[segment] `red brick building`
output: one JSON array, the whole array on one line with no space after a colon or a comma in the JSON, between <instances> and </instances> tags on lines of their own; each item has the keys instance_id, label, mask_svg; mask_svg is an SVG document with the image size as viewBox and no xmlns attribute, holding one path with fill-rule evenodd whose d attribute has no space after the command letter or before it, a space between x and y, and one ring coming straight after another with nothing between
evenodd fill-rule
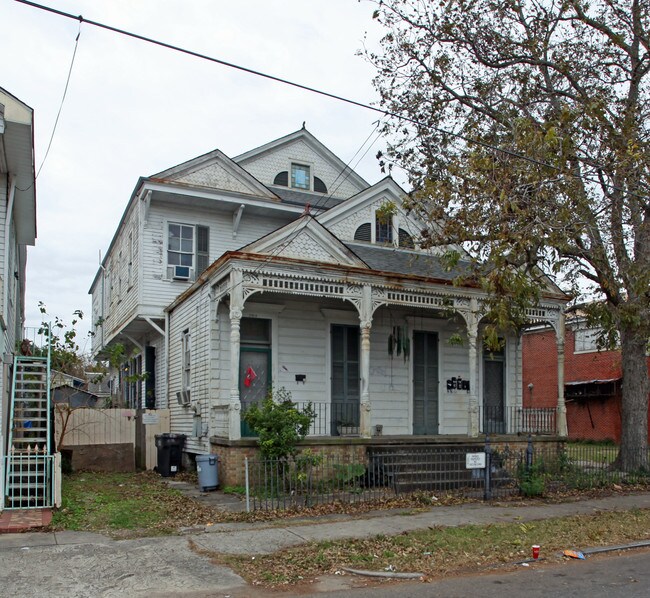
<instances>
[{"instance_id":1,"label":"red brick building","mask_svg":"<svg viewBox=\"0 0 650 598\"><path fill-rule=\"evenodd\" d=\"M567 423L569 438L574 439L607 440L619 441L621 430L621 384L622 372L620 351L597 351L595 332L578 323L567 323L565 339L565 396L567 411ZM550 327L526 332L523 336L523 407L553 407L557 405L557 357L556 334ZM648 370L650 376L650 358L648 358Z\"/></svg>"}]
</instances>

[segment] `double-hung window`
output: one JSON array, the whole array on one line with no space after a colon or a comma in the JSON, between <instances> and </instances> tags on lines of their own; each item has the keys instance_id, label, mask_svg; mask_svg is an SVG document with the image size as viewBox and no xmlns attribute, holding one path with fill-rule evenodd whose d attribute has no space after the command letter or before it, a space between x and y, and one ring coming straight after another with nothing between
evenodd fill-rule
<instances>
[{"instance_id":1,"label":"double-hung window","mask_svg":"<svg viewBox=\"0 0 650 598\"><path fill-rule=\"evenodd\" d=\"M198 275L206 269L209 264L209 227L170 222L168 226L167 237L167 277L174 280L195 280Z\"/></svg>"}]
</instances>

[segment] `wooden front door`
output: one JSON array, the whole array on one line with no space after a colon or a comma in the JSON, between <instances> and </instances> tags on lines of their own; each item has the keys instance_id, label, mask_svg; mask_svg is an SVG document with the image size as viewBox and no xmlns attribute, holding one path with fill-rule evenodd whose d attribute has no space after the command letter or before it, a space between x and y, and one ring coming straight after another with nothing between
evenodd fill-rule
<instances>
[{"instance_id":1,"label":"wooden front door","mask_svg":"<svg viewBox=\"0 0 650 598\"><path fill-rule=\"evenodd\" d=\"M505 362L503 348L500 351L492 352L485 350L483 362L483 433L505 433Z\"/></svg>"}]
</instances>

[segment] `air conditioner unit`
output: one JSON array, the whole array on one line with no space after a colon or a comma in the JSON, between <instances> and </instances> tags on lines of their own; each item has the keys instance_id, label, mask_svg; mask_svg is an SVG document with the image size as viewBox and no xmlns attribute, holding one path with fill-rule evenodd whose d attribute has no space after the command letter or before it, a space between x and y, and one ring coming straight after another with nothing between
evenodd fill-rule
<instances>
[{"instance_id":1,"label":"air conditioner unit","mask_svg":"<svg viewBox=\"0 0 650 598\"><path fill-rule=\"evenodd\" d=\"M182 280L186 281L190 279L190 267L186 266L175 265L173 268L173 280Z\"/></svg>"},{"instance_id":2,"label":"air conditioner unit","mask_svg":"<svg viewBox=\"0 0 650 598\"><path fill-rule=\"evenodd\" d=\"M183 390L176 393L177 401L179 405L184 406L188 406L190 403L190 391L188 390Z\"/></svg>"}]
</instances>

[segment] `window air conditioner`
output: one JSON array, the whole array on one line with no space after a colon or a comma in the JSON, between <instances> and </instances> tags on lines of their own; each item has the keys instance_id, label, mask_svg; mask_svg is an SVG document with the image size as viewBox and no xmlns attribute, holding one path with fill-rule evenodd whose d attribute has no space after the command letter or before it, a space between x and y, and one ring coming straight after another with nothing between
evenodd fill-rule
<instances>
[{"instance_id":1,"label":"window air conditioner","mask_svg":"<svg viewBox=\"0 0 650 598\"><path fill-rule=\"evenodd\" d=\"M186 281L190 279L190 267L186 266L175 265L173 268L173 280L182 280Z\"/></svg>"},{"instance_id":2,"label":"window air conditioner","mask_svg":"<svg viewBox=\"0 0 650 598\"><path fill-rule=\"evenodd\" d=\"M182 406L188 406L190 403L190 391L188 390L183 390L176 393L176 396L178 404Z\"/></svg>"}]
</instances>

